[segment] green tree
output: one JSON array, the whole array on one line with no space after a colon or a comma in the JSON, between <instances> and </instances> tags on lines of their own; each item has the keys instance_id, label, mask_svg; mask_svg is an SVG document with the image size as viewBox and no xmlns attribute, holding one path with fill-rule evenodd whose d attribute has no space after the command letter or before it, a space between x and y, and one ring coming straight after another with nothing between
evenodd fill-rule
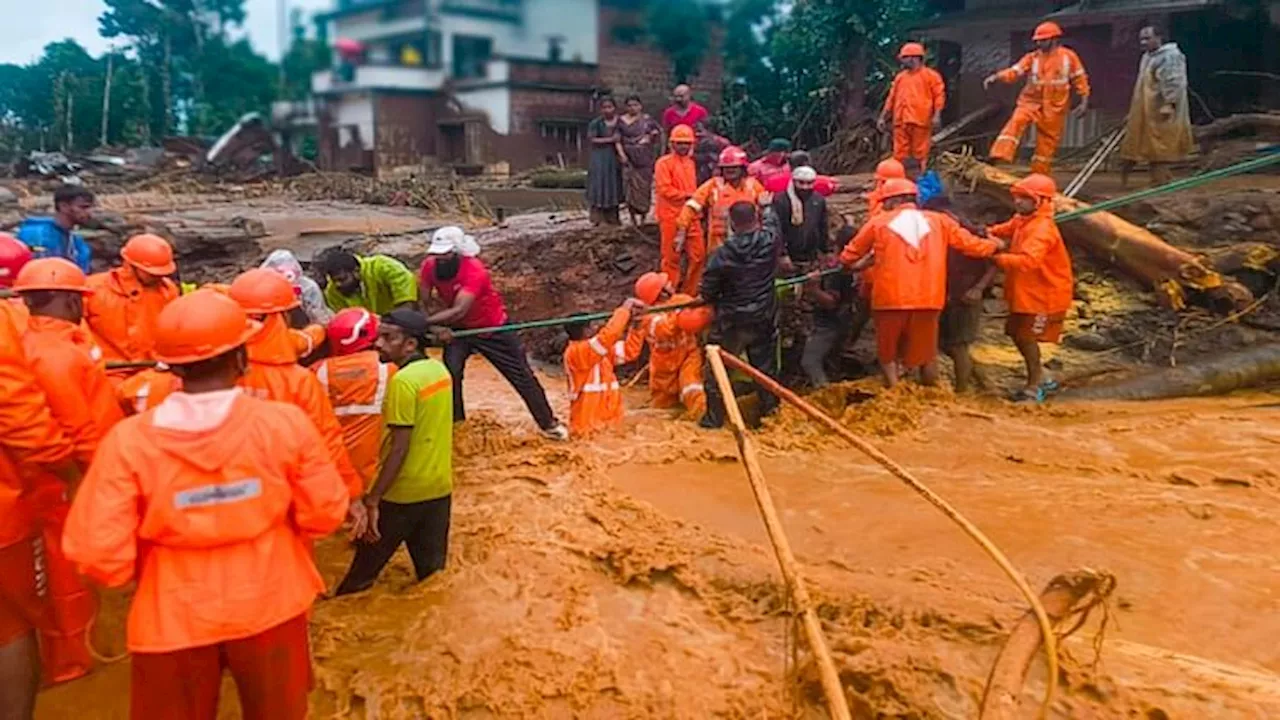
<instances>
[{"instance_id":1,"label":"green tree","mask_svg":"<svg viewBox=\"0 0 1280 720\"><path fill-rule=\"evenodd\" d=\"M317 71L329 68L332 62L330 49L325 40L308 38L302 12L295 7L291 14L291 44L281 60L284 79L283 99L292 100L303 100L311 94L311 76Z\"/></svg>"},{"instance_id":2,"label":"green tree","mask_svg":"<svg viewBox=\"0 0 1280 720\"><path fill-rule=\"evenodd\" d=\"M708 49L710 36L709 9L697 0L669 0L650 4L646 16L646 31L656 47L662 49L672 61L673 73L678 82L684 82L697 71Z\"/></svg>"}]
</instances>

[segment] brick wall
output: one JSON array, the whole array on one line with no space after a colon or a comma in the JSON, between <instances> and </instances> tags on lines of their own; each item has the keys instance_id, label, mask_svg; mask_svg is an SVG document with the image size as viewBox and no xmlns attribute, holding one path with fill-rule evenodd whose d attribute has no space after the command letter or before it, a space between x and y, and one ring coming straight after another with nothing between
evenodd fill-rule
<instances>
[{"instance_id":1,"label":"brick wall","mask_svg":"<svg viewBox=\"0 0 1280 720\"><path fill-rule=\"evenodd\" d=\"M515 172L563 158L567 165L584 165L589 151L586 139L586 125L593 116L590 92L567 92L538 89L513 89L511 99L512 133L504 148ZM577 121L579 141L573 142L543 136L540 121L548 120L563 123Z\"/></svg>"},{"instance_id":2,"label":"brick wall","mask_svg":"<svg viewBox=\"0 0 1280 720\"><path fill-rule=\"evenodd\" d=\"M425 157L437 154L437 113L435 109L436 99L430 95L418 93L411 94L380 91L374 96L375 135L374 150L374 165L376 173L383 174L399 167L422 164Z\"/></svg>"},{"instance_id":3,"label":"brick wall","mask_svg":"<svg viewBox=\"0 0 1280 720\"><path fill-rule=\"evenodd\" d=\"M648 112L656 116L669 104L670 89L675 85L671 62L666 54L645 44L620 43L614 32L615 28L643 28L645 15L639 11L613 7L601 6L600 11L599 67L601 85L609 90L620 100L627 95L635 93L641 97ZM723 65L721 53L722 28L714 27L710 45L699 70L689 81L696 97L714 113L720 108Z\"/></svg>"}]
</instances>

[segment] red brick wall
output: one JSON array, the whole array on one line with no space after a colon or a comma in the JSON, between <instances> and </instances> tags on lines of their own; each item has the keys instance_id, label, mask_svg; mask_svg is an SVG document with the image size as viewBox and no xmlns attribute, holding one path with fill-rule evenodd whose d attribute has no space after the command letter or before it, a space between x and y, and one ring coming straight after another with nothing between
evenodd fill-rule
<instances>
[{"instance_id":1,"label":"red brick wall","mask_svg":"<svg viewBox=\"0 0 1280 720\"><path fill-rule=\"evenodd\" d=\"M375 171L380 173L397 167L422 164L424 157L436 154L437 126L436 98L425 94L402 94L383 91L374 95L374 118L375 128L374 153Z\"/></svg>"},{"instance_id":2,"label":"red brick wall","mask_svg":"<svg viewBox=\"0 0 1280 720\"><path fill-rule=\"evenodd\" d=\"M589 149L586 139L586 126L593 115L589 91L571 92L540 89L514 89L511 96L511 134L505 148L514 171L535 167L562 156L568 165L584 165ZM568 144L555 139L542 137L538 121L544 120L579 120L580 149L577 144Z\"/></svg>"},{"instance_id":3,"label":"red brick wall","mask_svg":"<svg viewBox=\"0 0 1280 720\"><path fill-rule=\"evenodd\" d=\"M599 57L600 83L620 100L627 95L635 93L641 97L648 112L656 116L669 104L670 89L675 85L671 62L663 51L641 44L627 44L618 42L613 31L615 27L644 27L644 12L611 7L601 6L599 22ZM721 105L723 66L721 51L722 29L715 27L710 45L697 74L689 80L696 98L715 113Z\"/></svg>"},{"instance_id":4,"label":"red brick wall","mask_svg":"<svg viewBox=\"0 0 1280 720\"><path fill-rule=\"evenodd\" d=\"M525 60L510 60L510 80L514 83L534 83L546 85L573 86L589 89L596 84L598 77L597 67L593 65L537 62Z\"/></svg>"}]
</instances>

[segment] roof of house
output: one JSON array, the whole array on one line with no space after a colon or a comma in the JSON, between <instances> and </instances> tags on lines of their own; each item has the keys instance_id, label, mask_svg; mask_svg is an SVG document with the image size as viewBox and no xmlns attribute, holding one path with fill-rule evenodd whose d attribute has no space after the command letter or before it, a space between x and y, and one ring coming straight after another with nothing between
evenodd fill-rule
<instances>
[{"instance_id":1,"label":"roof of house","mask_svg":"<svg viewBox=\"0 0 1280 720\"><path fill-rule=\"evenodd\" d=\"M1042 12L1043 5L1034 4L1009 7L987 7L944 14L915 27L919 30L936 29L949 29L990 24L1006 24L1012 22L1052 19L1066 21L1106 15L1115 16L1190 10L1209 7L1222 4L1223 0L1081 0L1073 4L1047 14Z\"/></svg>"}]
</instances>

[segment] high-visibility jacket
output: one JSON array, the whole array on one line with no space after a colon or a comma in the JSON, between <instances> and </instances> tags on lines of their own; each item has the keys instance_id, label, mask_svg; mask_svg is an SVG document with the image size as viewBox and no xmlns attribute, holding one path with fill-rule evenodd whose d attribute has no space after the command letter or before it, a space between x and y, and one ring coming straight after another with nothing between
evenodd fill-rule
<instances>
[{"instance_id":1,"label":"high-visibility jacket","mask_svg":"<svg viewBox=\"0 0 1280 720\"><path fill-rule=\"evenodd\" d=\"M88 465L101 439L113 425L124 417L116 400L115 391L107 375L102 353L87 330L80 325L55 318L36 315L31 317L23 341L24 352L44 392L53 415L74 443L76 459L83 465Z\"/></svg>"},{"instance_id":2,"label":"high-visibility jacket","mask_svg":"<svg viewBox=\"0 0 1280 720\"><path fill-rule=\"evenodd\" d=\"M947 248L951 247L966 255L974 257L990 257L997 249L995 242L975 237L946 214L919 210L912 204L906 204L872 218L865 224L841 252L840 261L847 268L869 252L875 252L875 278L871 296L871 308L876 309L904 309L940 310L945 306L946 296Z\"/></svg>"},{"instance_id":3,"label":"high-visibility jacket","mask_svg":"<svg viewBox=\"0 0 1280 720\"><path fill-rule=\"evenodd\" d=\"M680 309L671 311L650 313L641 320L641 324L630 331L625 344L625 363L637 360L646 342L649 347L649 385L653 406L659 408L677 407L682 404L691 411L706 406L702 372L702 356L697 337L679 327L677 320ZM666 302L672 306L690 302L694 299L686 294L675 294Z\"/></svg>"},{"instance_id":4,"label":"high-visibility jacket","mask_svg":"<svg viewBox=\"0 0 1280 720\"><path fill-rule=\"evenodd\" d=\"M988 235L1011 240L1008 251L995 256L994 261L1005 272L1004 295L1012 312L1030 314L1053 314L1067 311L1072 306L1074 285L1071 260L1053 216L1053 203L1044 202L1032 215L1016 215L1007 222L987 227Z\"/></svg>"},{"instance_id":5,"label":"high-visibility jacket","mask_svg":"<svg viewBox=\"0 0 1280 720\"><path fill-rule=\"evenodd\" d=\"M930 127L934 116L945 108L945 85L942 77L935 69L924 66L911 70L901 70L894 77L885 105L890 110L894 125L915 125Z\"/></svg>"},{"instance_id":6,"label":"high-visibility jacket","mask_svg":"<svg viewBox=\"0 0 1280 720\"><path fill-rule=\"evenodd\" d=\"M595 335L585 340L571 341L565 349L563 360L570 400L570 431L576 436L583 436L620 422L623 416L623 402L620 387L615 374L614 365L625 360L625 344L623 340L631 315L627 309L619 308Z\"/></svg>"},{"instance_id":7,"label":"high-visibility jacket","mask_svg":"<svg viewBox=\"0 0 1280 720\"><path fill-rule=\"evenodd\" d=\"M25 357L22 337L18 330L16 305L9 302L0 302L0 549L33 536L35 530L29 510L25 505L23 496L28 488L26 478L32 468L51 467L66 463L72 456L75 446L49 410L47 399Z\"/></svg>"},{"instance_id":8,"label":"high-visibility jacket","mask_svg":"<svg viewBox=\"0 0 1280 720\"><path fill-rule=\"evenodd\" d=\"M660 221L677 219L685 205L698 189L696 167L692 154L684 157L672 151L659 158L654 166L655 216Z\"/></svg>"},{"instance_id":9,"label":"high-visibility jacket","mask_svg":"<svg viewBox=\"0 0 1280 720\"><path fill-rule=\"evenodd\" d=\"M1014 65L997 73L998 79L1005 83L1012 83L1025 76L1025 83L1017 99L1017 106L1041 110L1047 116L1064 116L1069 108L1072 88L1082 97L1090 96L1090 87L1087 73L1077 54L1072 50L1063 46L1059 46L1045 54L1037 50L1026 54Z\"/></svg>"},{"instance_id":10,"label":"high-visibility jacket","mask_svg":"<svg viewBox=\"0 0 1280 720\"><path fill-rule=\"evenodd\" d=\"M154 287L143 287L128 267L119 267L106 272L93 274L88 277L88 284L94 293L85 297L84 310L85 322L93 333L108 362L153 360L155 322L161 310L171 301L179 296L178 286L166 278ZM128 375L135 371L112 371L113 376Z\"/></svg>"},{"instance_id":11,"label":"high-visibility jacket","mask_svg":"<svg viewBox=\"0 0 1280 720\"><path fill-rule=\"evenodd\" d=\"M341 428L352 463L367 487L376 479L384 427L382 408L389 383L397 370L394 364L381 362L377 351L367 350L346 355L327 358L311 368L325 389Z\"/></svg>"},{"instance_id":12,"label":"high-visibility jacket","mask_svg":"<svg viewBox=\"0 0 1280 720\"><path fill-rule=\"evenodd\" d=\"M703 215L708 219L707 249L708 254L721 245L728 236L730 226L728 214L731 207L738 202L748 202L758 207L763 204L763 199L767 194L762 185L755 178L745 177L738 186L728 182L721 177L713 177L697 189L692 198L687 201L677 221L678 228L686 230Z\"/></svg>"},{"instance_id":13,"label":"high-visibility jacket","mask_svg":"<svg viewBox=\"0 0 1280 720\"><path fill-rule=\"evenodd\" d=\"M298 358L305 358L317 350L326 340L326 328L317 324L311 324L301 329L290 329L290 335L293 340L294 349Z\"/></svg>"},{"instance_id":14,"label":"high-visibility jacket","mask_svg":"<svg viewBox=\"0 0 1280 720\"><path fill-rule=\"evenodd\" d=\"M238 392L219 396L224 408L211 427L186 425L197 396L172 395L160 407L121 422L106 436L72 504L63 539L64 551L85 575L109 587L138 581L128 619L127 646L131 652L169 652L249 637L308 611L324 584L311 558L310 541L332 532L341 524L348 507L348 494L328 455L315 451L321 440L309 418L295 406L253 398Z\"/></svg>"}]
</instances>

